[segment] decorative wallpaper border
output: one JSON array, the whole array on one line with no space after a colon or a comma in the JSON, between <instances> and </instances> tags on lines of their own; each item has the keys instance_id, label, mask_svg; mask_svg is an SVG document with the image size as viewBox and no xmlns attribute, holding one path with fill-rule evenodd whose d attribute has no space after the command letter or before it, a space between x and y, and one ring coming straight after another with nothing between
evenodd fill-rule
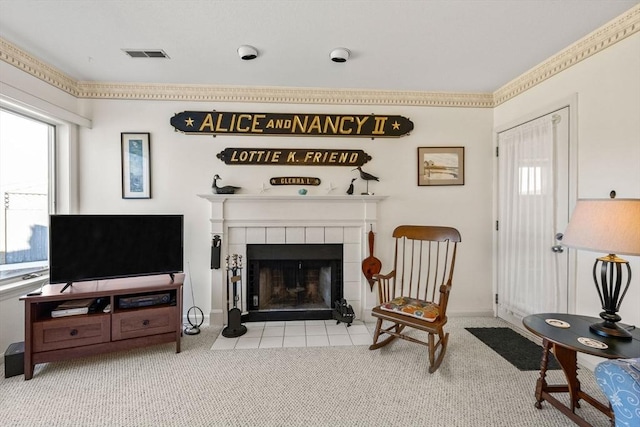
<instances>
[{"instance_id":1,"label":"decorative wallpaper border","mask_svg":"<svg viewBox=\"0 0 640 427\"><path fill-rule=\"evenodd\" d=\"M503 103L564 70L624 39L640 31L640 4L628 11L492 93L463 93L342 89L269 87L223 86L170 84L117 83L77 81L59 70L37 59L0 37L0 59L39 79L78 98L183 101L269 103L366 105L394 105L473 108L492 108Z\"/></svg>"}]
</instances>

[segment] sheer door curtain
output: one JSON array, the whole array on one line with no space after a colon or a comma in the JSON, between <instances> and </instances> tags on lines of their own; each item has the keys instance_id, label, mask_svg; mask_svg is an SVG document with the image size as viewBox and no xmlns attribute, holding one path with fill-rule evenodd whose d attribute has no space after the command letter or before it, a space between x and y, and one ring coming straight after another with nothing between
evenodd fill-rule
<instances>
[{"instance_id":1,"label":"sheer door curtain","mask_svg":"<svg viewBox=\"0 0 640 427\"><path fill-rule=\"evenodd\" d=\"M558 260L551 248L555 243L556 217L554 120L550 114L500 133L498 137L499 157L498 175L499 195L498 280L499 302L501 308L520 316L541 312L551 312L562 311L560 305L561 300L558 273Z\"/></svg>"}]
</instances>

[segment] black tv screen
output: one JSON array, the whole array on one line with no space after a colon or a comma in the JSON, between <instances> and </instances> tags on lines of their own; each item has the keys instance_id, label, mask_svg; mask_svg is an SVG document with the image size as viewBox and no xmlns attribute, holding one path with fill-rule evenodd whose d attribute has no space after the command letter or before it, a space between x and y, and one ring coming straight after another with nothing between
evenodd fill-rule
<instances>
[{"instance_id":1,"label":"black tv screen","mask_svg":"<svg viewBox=\"0 0 640 427\"><path fill-rule=\"evenodd\" d=\"M51 283L67 283L114 278L160 274L169 274L183 271L183 215L51 215L49 227L49 279Z\"/></svg>"}]
</instances>

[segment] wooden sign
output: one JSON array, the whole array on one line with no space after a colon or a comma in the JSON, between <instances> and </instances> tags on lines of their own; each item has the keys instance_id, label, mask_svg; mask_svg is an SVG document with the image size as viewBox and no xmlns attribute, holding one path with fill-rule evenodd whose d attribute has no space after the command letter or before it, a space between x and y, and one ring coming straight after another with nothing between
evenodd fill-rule
<instances>
[{"instance_id":1,"label":"wooden sign","mask_svg":"<svg viewBox=\"0 0 640 427\"><path fill-rule=\"evenodd\" d=\"M314 177L272 177L270 180L270 184L275 186L282 185L298 185L315 186L319 186L322 181L318 178Z\"/></svg>"},{"instance_id":2,"label":"wooden sign","mask_svg":"<svg viewBox=\"0 0 640 427\"><path fill-rule=\"evenodd\" d=\"M267 149L253 148L228 148L217 154L217 157L228 165L263 165L330 166L347 166L354 167L361 166L372 158L362 150L346 150L338 149L334 150L324 149L283 149L271 148Z\"/></svg>"},{"instance_id":3,"label":"wooden sign","mask_svg":"<svg viewBox=\"0 0 640 427\"><path fill-rule=\"evenodd\" d=\"M316 136L386 138L404 136L413 130L413 123L405 117L396 115L293 114L271 113L254 113L185 111L175 114L170 120L171 125L178 131L188 134L202 134L219 135L223 134L246 135Z\"/></svg>"}]
</instances>

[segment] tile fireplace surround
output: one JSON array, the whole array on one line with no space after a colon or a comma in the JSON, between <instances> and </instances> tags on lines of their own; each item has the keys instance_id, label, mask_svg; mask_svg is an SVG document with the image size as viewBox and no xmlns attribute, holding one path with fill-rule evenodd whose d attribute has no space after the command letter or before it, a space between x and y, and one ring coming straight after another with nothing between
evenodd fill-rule
<instances>
[{"instance_id":1,"label":"tile fireplace surround","mask_svg":"<svg viewBox=\"0 0 640 427\"><path fill-rule=\"evenodd\" d=\"M246 261L246 244L308 244L331 243L343 244L343 268L344 298L352 305L358 319L367 321L371 320L368 308L375 304L376 296L370 289L361 269L361 261L368 256L368 230L376 231L377 217L377 204L387 196L353 195L244 195L213 195L198 195L211 203L211 236L218 235L221 239L221 269L212 269L212 305L209 322L214 325L223 325L226 321L226 272L224 268L224 260L227 255L234 254L242 255ZM246 295L246 270L242 270L242 297ZM243 300L241 310L245 310Z\"/></svg>"}]
</instances>

